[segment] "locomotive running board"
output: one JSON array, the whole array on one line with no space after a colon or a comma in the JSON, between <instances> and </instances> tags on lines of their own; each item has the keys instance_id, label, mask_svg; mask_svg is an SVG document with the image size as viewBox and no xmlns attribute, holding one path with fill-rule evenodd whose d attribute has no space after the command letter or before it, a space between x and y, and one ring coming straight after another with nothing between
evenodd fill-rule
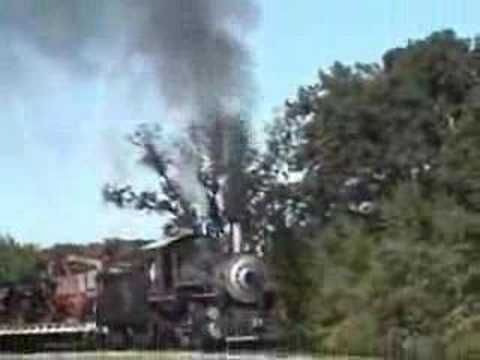
<instances>
[{"instance_id":1,"label":"locomotive running board","mask_svg":"<svg viewBox=\"0 0 480 360\"><path fill-rule=\"evenodd\" d=\"M251 342L258 341L260 338L257 336L229 336L231 337L226 337L225 341L228 343L232 343L247 342Z\"/></svg>"}]
</instances>

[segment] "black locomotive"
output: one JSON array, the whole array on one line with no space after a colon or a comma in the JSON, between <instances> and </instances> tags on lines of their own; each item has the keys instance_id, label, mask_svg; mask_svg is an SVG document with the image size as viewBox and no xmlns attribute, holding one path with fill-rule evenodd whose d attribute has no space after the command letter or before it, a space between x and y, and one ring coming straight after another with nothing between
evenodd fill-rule
<instances>
[{"instance_id":1,"label":"black locomotive","mask_svg":"<svg viewBox=\"0 0 480 360\"><path fill-rule=\"evenodd\" d=\"M187 348L212 348L235 342L269 343L277 338L274 311L275 292L271 276L261 256L244 248L239 224L233 223L227 227L227 231L216 231L209 226L200 226L192 230L179 229L161 241L150 244L143 249L145 254L141 266L127 267L113 267L99 275L99 294L97 302L97 324L102 333L101 340L104 346L118 348L143 347L160 348L181 346Z\"/></svg>"}]
</instances>

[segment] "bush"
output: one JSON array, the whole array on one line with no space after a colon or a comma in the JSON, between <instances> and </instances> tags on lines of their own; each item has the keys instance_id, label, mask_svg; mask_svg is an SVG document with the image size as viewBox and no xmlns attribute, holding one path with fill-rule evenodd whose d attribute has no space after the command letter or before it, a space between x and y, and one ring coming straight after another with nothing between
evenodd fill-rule
<instances>
[{"instance_id":1,"label":"bush","mask_svg":"<svg viewBox=\"0 0 480 360\"><path fill-rule=\"evenodd\" d=\"M319 352L338 355L369 356L378 356L381 352L381 344L379 334L378 323L374 315L364 311L363 313L346 318L340 323L334 326L326 332L327 336L321 336L317 338L317 342L315 350ZM321 330L316 335L321 335Z\"/></svg>"},{"instance_id":2,"label":"bush","mask_svg":"<svg viewBox=\"0 0 480 360\"><path fill-rule=\"evenodd\" d=\"M480 354L480 330L472 332L467 332L459 335L447 345L447 360L467 359L469 354L473 353Z\"/></svg>"},{"instance_id":3,"label":"bush","mask_svg":"<svg viewBox=\"0 0 480 360\"><path fill-rule=\"evenodd\" d=\"M33 246L27 245L22 245L18 243L10 236L0 236L0 282L16 282L25 280L37 276L41 263L39 252Z\"/></svg>"}]
</instances>

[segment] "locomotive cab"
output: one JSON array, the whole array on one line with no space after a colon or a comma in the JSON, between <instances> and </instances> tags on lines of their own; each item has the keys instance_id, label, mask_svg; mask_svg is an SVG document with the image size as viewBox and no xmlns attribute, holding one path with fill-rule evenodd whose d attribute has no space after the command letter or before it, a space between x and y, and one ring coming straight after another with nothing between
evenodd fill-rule
<instances>
[{"instance_id":1,"label":"locomotive cab","mask_svg":"<svg viewBox=\"0 0 480 360\"><path fill-rule=\"evenodd\" d=\"M148 253L148 270L150 282L150 297L153 302L165 300L181 296L184 297L194 296L200 293L207 293L212 291L213 286L212 275L216 264L215 257L219 250L214 239L207 237L200 237L194 236L193 232L183 232L180 237L168 239L164 242L149 245L146 249Z\"/></svg>"}]
</instances>

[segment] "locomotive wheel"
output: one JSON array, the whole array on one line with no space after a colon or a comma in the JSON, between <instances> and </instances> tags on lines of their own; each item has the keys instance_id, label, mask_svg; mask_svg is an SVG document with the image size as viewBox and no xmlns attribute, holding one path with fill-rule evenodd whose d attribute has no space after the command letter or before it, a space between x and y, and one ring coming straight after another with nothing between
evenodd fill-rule
<instances>
[{"instance_id":1,"label":"locomotive wheel","mask_svg":"<svg viewBox=\"0 0 480 360\"><path fill-rule=\"evenodd\" d=\"M166 320L158 319L150 324L150 347L155 350L162 349L166 349L174 347L176 344L175 330L173 325Z\"/></svg>"},{"instance_id":2,"label":"locomotive wheel","mask_svg":"<svg viewBox=\"0 0 480 360\"><path fill-rule=\"evenodd\" d=\"M126 330L122 329L110 329L108 334L105 336L104 340L104 344L107 349L118 350L122 350L127 348L130 346L130 342Z\"/></svg>"}]
</instances>

